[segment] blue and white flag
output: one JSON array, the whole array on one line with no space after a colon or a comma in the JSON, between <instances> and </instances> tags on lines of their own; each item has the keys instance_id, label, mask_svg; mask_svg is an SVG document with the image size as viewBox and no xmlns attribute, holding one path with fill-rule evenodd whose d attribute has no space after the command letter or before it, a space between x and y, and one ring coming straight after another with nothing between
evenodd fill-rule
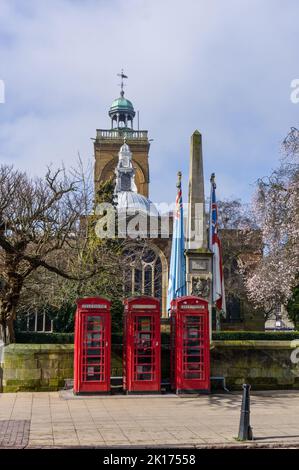
<instances>
[{"instance_id":1,"label":"blue and white flag","mask_svg":"<svg viewBox=\"0 0 299 470\"><path fill-rule=\"evenodd\" d=\"M171 300L186 295L186 268L184 248L184 225L183 208L181 182L181 174L179 171L178 176L178 181L177 186L178 190L176 200L176 205L173 217L173 233L171 254L168 289L167 305L167 309L169 312Z\"/></svg>"},{"instance_id":2,"label":"blue and white flag","mask_svg":"<svg viewBox=\"0 0 299 470\"><path fill-rule=\"evenodd\" d=\"M222 263L221 242L218 233L218 213L216 197L216 191L215 174L213 173L210 180L211 184L210 209L209 238L209 247L213 254L212 272L213 278L213 302L216 306L218 310L221 310L225 315L226 311L225 293L224 286L223 267Z\"/></svg>"}]
</instances>

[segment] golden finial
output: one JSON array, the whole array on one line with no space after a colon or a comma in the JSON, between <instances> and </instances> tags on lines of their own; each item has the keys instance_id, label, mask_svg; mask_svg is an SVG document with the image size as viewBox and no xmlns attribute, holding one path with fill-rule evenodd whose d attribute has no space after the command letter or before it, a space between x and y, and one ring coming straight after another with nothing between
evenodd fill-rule
<instances>
[{"instance_id":1,"label":"golden finial","mask_svg":"<svg viewBox=\"0 0 299 470\"><path fill-rule=\"evenodd\" d=\"M215 177L215 173L212 173L210 179L210 181L214 188L215 187L216 189Z\"/></svg>"},{"instance_id":2,"label":"golden finial","mask_svg":"<svg viewBox=\"0 0 299 470\"><path fill-rule=\"evenodd\" d=\"M180 170L177 174L178 179L177 181L177 185L176 185L179 189L181 186L181 184L182 174Z\"/></svg>"}]
</instances>

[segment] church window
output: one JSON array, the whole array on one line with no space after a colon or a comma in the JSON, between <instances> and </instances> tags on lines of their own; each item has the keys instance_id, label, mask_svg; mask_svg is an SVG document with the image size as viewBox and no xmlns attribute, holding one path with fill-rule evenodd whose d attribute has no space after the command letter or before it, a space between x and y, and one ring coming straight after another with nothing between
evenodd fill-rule
<instances>
[{"instance_id":1,"label":"church window","mask_svg":"<svg viewBox=\"0 0 299 470\"><path fill-rule=\"evenodd\" d=\"M127 267L125 271L124 288L125 295L145 295L157 297L161 300L162 296L162 264L159 255L150 247L138 246L134 246L124 252Z\"/></svg>"}]
</instances>

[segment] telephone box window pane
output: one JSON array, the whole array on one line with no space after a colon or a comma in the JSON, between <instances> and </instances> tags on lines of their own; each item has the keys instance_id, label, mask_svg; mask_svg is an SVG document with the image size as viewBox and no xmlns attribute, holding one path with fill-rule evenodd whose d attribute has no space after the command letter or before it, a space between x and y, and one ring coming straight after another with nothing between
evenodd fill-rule
<instances>
[{"instance_id":1,"label":"telephone box window pane","mask_svg":"<svg viewBox=\"0 0 299 470\"><path fill-rule=\"evenodd\" d=\"M103 381L104 379L104 370L103 366L99 365L87 365L85 368L86 381Z\"/></svg>"},{"instance_id":2,"label":"telephone box window pane","mask_svg":"<svg viewBox=\"0 0 299 470\"><path fill-rule=\"evenodd\" d=\"M184 377L187 379L202 379L203 357L202 345L203 331L203 318L199 316L187 315L184 320L183 347L184 347L183 356L183 361Z\"/></svg>"},{"instance_id":3,"label":"telephone box window pane","mask_svg":"<svg viewBox=\"0 0 299 470\"><path fill-rule=\"evenodd\" d=\"M88 316L87 319L87 331L96 331L100 332L102 329L102 321L101 317L97 316Z\"/></svg>"},{"instance_id":4,"label":"telephone box window pane","mask_svg":"<svg viewBox=\"0 0 299 470\"><path fill-rule=\"evenodd\" d=\"M90 356L95 356L100 355L101 351L101 349L97 348L88 348L87 351L87 355Z\"/></svg>"},{"instance_id":5,"label":"telephone box window pane","mask_svg":"<svg viewBox=\"0 0 299 470\"><path fill-rule=\"evenodd\" d=\"M154 372L154 365L155 361L153 356L154 354L154 350L152 344L153 337L154 333L153 328L153 320L151 316L137 316L134 323L136 340L135 342L134 365L134 380L140 381L153 380Z\"/></svg>"},{"instance_id":6,"label":"telephone box window pane","mask_svg":"<svg viewBox=\"0 0 299 470\"><path fill-rule=\"evenodd\" d=\"M151 317L141 317L139 318L138 319L138 330L141 331L150 331L151 325ZM150 337L150 335L147 336Z\"/></svg>"},{"instance_id":7,"label":"telephone box window pane","mask_svg":"<svg viewBox=\"0 0 299 470\"><path fill-rule=\"evenodd\" d=\"M104 353L105 355L104 346L104 318L98 315L87 315L85 321L84 346L83 369L83 374L84 380L88 382L97 381L105 381L104 365L105 361Z\"/></svg>"},{"instance_id":8,"label":"telephone box window pane","mask_svg":"<svg viewBox=\"0 0 299 470\"><path fill-rule=\"evenodd\" d=\"M151 364L152 362L152 360L151 355L147 355L149 356L139 356L137 359L137 363L140 364Z\"/></svg>"},{"instance_id":9,"label":"telephone box window pane","mask_svg":"<svg viewBox=\"0 0 299 470\"><path fill-rule=\"evenodd\" d=\"M137 380L143 381L146 380L152 380L152 375L153 377L152 370L152 366L150 365L148 366L137 366Z\"/></svg>"},{"instance_id":10,"label":"telephone box window pane","mask_svg":"<svg viewBox=\"0 0 299 470\"><path fill-rule=\"evenodd\" d=\"M151 346L150 345L150 341L151 337L150 334L140 332L139 335L139 345L143 347Z\"/></svg>"},{"instance_id":11,"label":"telephone box window pane","mask_svg":"<svg viewBox=\"0 0 299 470\"><path fill-rule=\"evenodd\" d=\"M139 367L138 365L138 370L140 369L142 373L149 372L147 373L151 373L152 369L152 366L150 365L144 365Z\"/></svg>"},{"instance_id":12,"label":"telephone box window pane","mask_svg":"<svg viewBox=\"0 0 299 470\"><path fill-rule=\"evenodd\" d=\"M101 344L100 338L101 340L101 335L97 333L92 334L88 333L90 334L87 334L87 346L90 347L99 347Z\"/></svg>"},{"instance_id":13,"label":"telephone box window pane","mask_svg":"<svg viewBox=\"0 0 299 470\"><path fill-rule=\"evenodd\" d=\"M87 357L87 364L98 364L100 363L100 359L99 358L95 358Z\"/></svg>"}]
</instances>

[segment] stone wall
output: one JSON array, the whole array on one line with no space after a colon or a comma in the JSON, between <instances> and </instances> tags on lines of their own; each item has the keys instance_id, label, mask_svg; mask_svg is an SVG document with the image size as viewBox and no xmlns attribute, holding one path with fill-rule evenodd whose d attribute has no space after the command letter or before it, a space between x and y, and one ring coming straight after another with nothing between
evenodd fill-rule
<instances>
[{"instance_id":1,"label":"stone wall","mask_svg":"<svg viewBox=\"0 0 299 470\"><path fill-rule=\"evenodd\" d=\"M240 390L243 383L250 383L253 390L288 389L299 389L299 340L289 341L259 341L249 340L245 341L214 341L211 352L211 376L225 376L227 387L231 390ZM293 352L293 361L290 359Z\"/></svg>"},{"instance_id":2,"label":"stone wall","mask_svg":"<svg viewBox=\"0 0 299 470\"><path fill-rule=\"evenodd\" d=\"M211 376L225 376L228 389L233 390L241 390L242 384L246 382L251 384L253 390L288 389L299 389L299 340L293 341L251 341L214 341L211 347ZM65 379L73 378L73 345L49 344L14 344L5 347L4 362L0 371L0 380L2 374L3 392L28 391L49 391L63 388ZM115 367L119 373L119 369L121 362L121 349L112 353L112 371ZM169 351L163 357L163 363L169 362ZM167 367L163 367L165 378L168 374ZM295 361L291 360L291 353Z\"/></svg>"},{"instance_id":3,"label":"stone wall","mask_svg":"<svg viewBox=\"0 0 299 470\"><path fill-rule=\"evenodd\" d=\"M73 377L73 345L53 344L12 344L4 348L4 362L2 365L2 388L4 392L27 391L46 391L57 390L64 387L64 379Z\"/></svg>"}]
</instances>

